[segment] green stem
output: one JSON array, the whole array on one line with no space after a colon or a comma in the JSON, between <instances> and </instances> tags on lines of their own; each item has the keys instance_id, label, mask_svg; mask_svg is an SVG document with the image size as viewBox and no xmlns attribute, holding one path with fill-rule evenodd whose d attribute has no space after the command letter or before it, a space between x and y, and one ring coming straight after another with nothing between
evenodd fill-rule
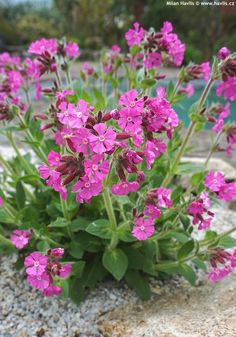
<instances>
[{"instance_id":1,"label":"green stem","mask_svg":"<svg viewBox=\"0 0 236 337\"><path fill-rule=\"evenodd\" d=\"M189 141L195 130L196 122L197 121L191 121L191 122L183 140L182 144L175 158L171 168L169 172L166 176L162 184L164 187L168 185L171 181L174 175L178 165L184 153ZM196 109L196 113L200 113L203 106L211 88L213 84L214 80L211 78L208 82L203 92Z\"/></svg>"},{"instance_id":2,"label":"green stem","mask_svg":"<svg viewBox=\"0 0 236 337\"><path fill-rule=\"evenodd\" d=\"M15 151L17 155L25 169L28 174L33 174L34 176L35 172L21 154L16 143L15 142L12 136L12 134L7 132L6 135L7 138L9 142Z\"/></svg>"},{"instance_id":3,"label":"green stem","mask_svg":"<svg viewBox=\"0 0 236 337\"><path fill-rule=\"evenodd\" d=\"M217 145L220 138L222 134L222 131L220 131L217 135L213 144L212 145L207 157L205 162L204 164L206 167L211 157L215 150L216 145Z\"/></svg>"},{"instance_id":4,"label":"green stem","mask_svg":"<svg viewBox=\"0 0 236 337\"><path fill-rule=\"evenodd\" d=\"M36 141L31 132L26 125L24 120L20 114L19 112L18 117L20 121L24 127L25 128L24 130L26 134L31 142L36 142ZM47 157L43 150L42 151L41 147L37 147L37 149L34 145L32 148L35 153L43 162L47 162Z\"/></svg>"},{"instance_id":5,"label":"green stem","mask_svg":"<svg viewBox=\"0 0 236 337\"><path fill-rule=\"evenodd\" d=\"M113 230L116 230L117 226L116 218L115 215L111 199L110 194L109 188L106 186L104 186L103 193L103 198L107 214L111 224Z\"/></svg>"}]
</instances>

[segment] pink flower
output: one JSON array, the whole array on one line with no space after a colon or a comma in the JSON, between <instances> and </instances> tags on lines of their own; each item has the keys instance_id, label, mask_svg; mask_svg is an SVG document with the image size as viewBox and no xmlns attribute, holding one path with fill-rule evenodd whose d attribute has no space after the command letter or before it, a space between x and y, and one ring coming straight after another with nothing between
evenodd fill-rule
<instances>
[{"instance_id":1,"label":"pink flower","mask_svg":"<svg viewBox=\"0 0 236 337\"><path fill-rule=\"evenodd\" d=\"M173 61L173 62L176 66L180 66L182 64L184 56L185 50L185 45L181 42L176 34L172 33L173 28L171 23L167 21L166 21L161 29L161 33L163 34L162 41L162 47L166 49L168 53L171 57Z\"/></svg>"},{"instance_id":2,"label":"pink flower","mask_svg":"<svg viewBox=\"0 0 236 337\"><path fill-rule=\"evenodd\" d=\"M206 193L208 192L202 192L200 195L200 199L202 200L203 204L203 206L207 209L209 209L211 205L210 199L208 194Z\"/></svg>"},{"instance_id":3,"label":"pink flower","mask_svg":"<svg viewBox=\"0 0 236 337\"><path fill-rule=\"evenodd\" d=\"M73 42L67 42L65 49L67 55L70 59L77 58L80 54L79 47L77 43Z\"/></svg>"},{"instance_id":4,"label":"pink flower","mask_svg":"<svg viewBox=\"0 0 236 337\"><path fill-rule=\"evenodd\" d=\"M110 151L113 147L116 137L116 132L110 127L107 128L105 123L98 123L100 124L96 124L93 128L96 132L96 134L90 134L89 139L92 149L95 153L101 154L105 152Z\"/></svg>"},{"instance_id":5,"label":"pink flower","mask_svg":"<svg viewBox=\"0 0 236 337\"><path fill-rule=\"evenodd\" d=\"M50 297L56 295L60 295L60 294L62 290L62 288L58 286L53 285L49 285L46 289L43 290L43 295L47 297Z\"/></svg>"},{"instance_id":6,"label":"pink flower","mask_svg":"<svg viewBox=\"0 0 236 337\"><path fill-rule=\"evenodd\" d=\"M211 67L209 62L205 62L200 65L201 67L203 78L203 79L207 81L209 79L211 72Z\"/></svg>"},{"instance_id":7,"label":"pink flower","mask_svg":"<svg viewBox=\"0 0 236 337\"><path fill-rule=\"evenodd\" d=\"M135 22L134 25L133 23L134 29L129 29L128 32L125 33L125 38L127 41L129 47L132 47L134 45L139 45L143 39L144 37L145 32L143 28L142 27L141 28L139 23Z\"/></svg>"},{"instance_id":8,"label":"pink flower","mask_svg":"<svg viewBox=\"0 0 236 337\"><path fill-rule=\"evenodd\" d=\"M55 249L50 249L48 253L50 253L48 254L57 258L61 258L64 254L64 248L53 248Z\"/></svg>"},{"instance_id":9,"label":"pink flower","mask_svg":"<svg viewBox=\"0 0 236 337\"><path fill-rule=\"evenodd\" d=\"M88 103L81 99L80 99L76 108L75 104L63 102L59 105L59 109L63 112L58 113L57 116L59 120L62 124L66 125L72 128L81 128L86 122L89 116Z\"/></svg>"},{"instance_id":10,"label":"pink flower","mask_svg":"<svg viewBox=\"0 0 236 337\"><path fill-rule=\"evenodd\" d=\"M8 72L8 80L10 88L13 93L17 93L20 88L21 85L23 81L21 76L19 72L14 70L12 70Z\"/></svg>"},{"instance_id":11,"label":"pink flower","mask_svg":"<svg viewBox=\"0 0 236 337\"><path fill-rule=\"evenodd\" d=\"M130 193L131 192L136 192L139 188L140 186L138 182L136 181L131 182L127 181L122 181L122 182L118 184L114 184L112 187L112 193L116 195L126 195Z\"/></svg>"},{"instance_id":12,"label":"pink flower","mask_svg":"<svg viewBox=\"0 0 236 337\"><path fill-rule=\"evenodd\" d=\"M57 44L56 40L52 39L47 39L43 38L31 43L29 48L28 51L29 53L37 55L41 55L44 54L45 51L48 52L53 56L57 53Z\"/></svg>"},{"instance_id":13,"label":"pink flower","mask_svg":"<svg viewBox=\"0 0 236 337\"><path fill-rule=\"evenodd\" d=\"M132 111L136 113L142 113L144 107L144 103L143 98L138 99L138 92L134 89L132 89L122 95L121 96L119 100L119 105L130 109Z\"/></svg>"},{"instance_id":14,"label":"pink flower","mask_svg":"<svg viewBox=\"0 0 236 337\"><path fill-rule=\"evenodd\" d=\"M161 154L166 152L166 146L162 140L160 139L154 139L151 141L147 141L145 145L144 153L146 161L147 169L148 170L152 169L151 168L152 163L154 162L155 158L159 157Z\"/></svg>"},{"instance_id":15,"label":"pink flower","mask_svg":"<svg viewBox=\"0 0 236 337\"><path fill-rule=\"evenodd\" d=\"M121 50L119 46L115 44L116 45L113 45L111 49L113 53L117 54L120 53Z\"/></svg>"},{"instance_id":16,"label":"pink flower","mask_svg":"<svg viewBox=\"0 0 236 337\"><path fill-rule=\"evenodd\" d=\"M43 255L39 252L34 252L25 258L24 264L26 268L26 273L29 275L38 276L43 274L46 268L47 264L47 257Z\"/></svg>"},{"instance_id":17,"label":"pink flower","mask_svg":"<svg viewBox=\"0 0 236 337\"><path fill-rule=\"evenodd\" d=\"M204 182L204 185L210 189L210 191L215 192L219 192L219 191L224 184L225 186L225 181L224 176L222 172L218 172L210 171L207 175Z\"/></svg>"},{"instance_id":18,"label":"pink flower","mask_svg":"<svg viewBox=\"0 0 236 337\"><path fill-rule=\"evenodd\" d=\"M77 131L79 132L74 132L73 136L71 137L71 141L77 153L79 153L81 152L86 155L88 151L88 147L90 143L90 142L89 138L91 134L87 128L81 128Z\"/></svg>"},{"instance_id":19,"label":"pink flower","mask_svg":"<svg viewBox=\"0 0 236 337\"><path fill-rule=\"evenodd\" d=\"M188 212L189 214L194 216L199 214L203 214L204 212L203 203L199 201L194 201L189 205L188 210Z\"/></svg>"},{"instance_id":20,"label":"pink flower","mask_svg":"<svg viewBox=\"0 0 236 337\"><path fill-rule=\"evenodd\" d=\"M143 213L147 216L154 220L160 217L161 216L161 212L157 207L157 206L151 204L147 204L145 208Z\"/></svg>"},{"instance_id":21,"label":"pink flower","mask_svg":"<svg viewBox=\"0 0 236 337\"><path fill-rule=\"evenodd\" d=\"M61 155L55 151L50 151L50 153L48 155L48 161L50 165L54 166L58 166L59 162L60 164L61 159Z\"/></svg>"},{"instance_id":22,"label":"pink flower","mask_svg":"<svg viewBox=\"0 0 236 337\"><path fill-rule=\"evenodd\" d=\"M156 68L160 66L162 61L162 59L161 54L160 54L157 52L153 52L149 53L144 61L144 66L148 69Z\"/></svg>"},{"instance_id":23,"label":"pink flower","mask_svg":"<svg viewBox=\"0 0 236 337\"><path fill-rule=\"evenodd\" d=\"M91 198L100 194L102 190L102 185L100 181L92 182L91 182L87 176L83 176L80 180L78 180L76 184L72 186L72 191L78 193L76 197L77 202L82 203L87 202L85 203L89 203Z\"/></svg>"},{"instance_id":24,"label":"pink flower","mask_svg":"<svg viewBox=\"0 0 236 337\"><path fill-rule=\"evenodd\" d=\"M213 268L213 269L208 275L208 279L213 282L214 282L214 283L219 281L225 277L232 272L232 269L229 267L224 267L222 268Z\"/></svg>"},{"instance_id":25,"label":"pink flower","mask_svg":"<svg viewBox=\"0 0 236 337\"><path fill-rule=\"evenodd\" d=\"M223 107L224 106L220 106L220 109L218 118L215 124L212 129L213 131L217 133L223 130L224 126L224 119L228 117L230 114L230 103L225 103L227 104Z\"/></svg>"},{"instance_id":26,"label":"pink flower","mask_svg":"<svg viewBox=\"0 0 236 337\"><path fill-rule=\"evenodd\" d=\"M216 94L217 96L221 96L224 91L224 97L225 99L229 99L232 101L236 100L236 77L226 77L228 78L224 81L219 83L216 90Z\"/></svg>"},{"instance_id":27,"label":"pink flower","mask_svg":"<svg viewBox=\"0 0 236 337\"><path fill-rule=\"evenodd\" d=\"M91 76L94 72L95 71L94 68L90 63L91 62L85 62L82 67L82 72L86 75Z\"/></svg>"},{"instance_id":28,"label":"pink flower","mask_svg":"<svg viewBox=\"0 0 236 337\"><path fill-rule=\"evenodd\" d=\"M135 225L132 230L132 235L138 239L138 240L143 241L147 239L151 236L152 236L155 231L154 223L152 219L145 219L142 217L140 217L135 220Z\"/></svg>"},{"instance_id":29,"label":"pink flower","mask_svg":"<svg viewBox=\"0 0 236 337\"><path fill-rule=\"evenodd\" d=\"M45 290L49 286L50 282L50 276L45 273L41 273L43 274L33 275L28 275L27 278L28 283L34 288L35 288L41 291Z\"/></svg>"},{"instance_id":30,"label":"pink flower","mask_svg":"<svg viewBox=\"0 0 236 337\"><path fill-rule=\"evenodd\" d=\"M98 155L91 156L91 161L90 159L86 159L84 163L84 167L86 175L88 176L91 182L100 182L104 180L107 175L109 171L109 167L110 167L109 161L105 160L103 160L103 155L97 154Z\"/></svg>"},{"instance_id":31,"label":"pink flower","mask_svg":"<svg viewBox=\"0 0 236 337\"><path fill-rule=\"evenodd\" d=\"M16 230L12 232L11 237L10 236L11 241L16 248L20 249L24 248L24 247L29 241L29 231L25 230Z\"/></svg>"},{"instance_id":32,"label":"pink flower","mask_svg":"<svg viewBox=\"0 0 236 337\"><path fill-rule=\"evenodd\" d=\"M44 179L48 179L50 177L51 173L51 168L49 167L44 163L43 164L39 166L38 170L41 178Z\"/></svg>"},{"instance_id":33,"label":"pink flower","mask_svg":"<svg viewBox=\"0 0 236 337\"><path fill-rule=\"evenodd\" d=\"M234 182L230 182L232 183L225 183L221 186L218 194L218 198L227 202L229 202L236 197L236 186Z\"/></svg>"},{"instance_id":34,"label":"pink flower","mask_svg":"<svg viewBox=\"0 0 236 337\"><path fill-rule=\"evenodd\" d=\"M159 207L168 208L172 206L173 202L169 197L172 191L171 189L163 188L165 187L161 187L156 189L157 200L157 204Z\"/></svg>"},{"instance_id":35,"label":"pink flower","mask_svg":"<svg viewBox=\"0 0 236 337\"><path fill-rule=\"evenodd\" d=\"M126 132L131 133L140 128L142 121L142 120L141 116L139 112L134 110L130 110L129 108L125 108L121 109L118 121L118 125Z\"/></svg>"},{"instance_id":36,"label":"pink flower","mask_svg":"<svg viewBox=\"0 0 236 337\"><path fill-rule=\"evenodd\" d=\"M222 60L223 60L229 56L230 55L230 51L227 47L223 47L218 51L218 55L217 53L219 59Z\"/></svg>"},{"instance_id":37,"label":"pink flower","mask_svg":"<svg viewBox=\"0 0 236 337\"><path fill-rule=\"evenodd\" d=\"M194 93L194 86L190 83L189 83L185 86L187 87L182 87L178 90L178 94L184 94L188 97L191 97Z\"/></svg>"},{"instance_id":38,"label":"pink flower","mask_svg":"<svg viewBox=\"0 0 236 337\"><path fill-rule=\"evenodd\" d=\"M59 272L59 276L62 278L65 278L70 274L72 266L72 265L68 263L66 264L60 268Z\"/></svg>"}]
</instances>

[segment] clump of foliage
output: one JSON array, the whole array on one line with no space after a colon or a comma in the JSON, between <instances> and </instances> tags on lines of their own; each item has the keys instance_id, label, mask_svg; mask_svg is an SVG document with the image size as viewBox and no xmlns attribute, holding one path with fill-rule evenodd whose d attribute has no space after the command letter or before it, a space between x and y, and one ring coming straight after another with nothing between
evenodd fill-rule
<instances>
[{"instance_id":1,"label":"clump of foliage","mask_svg":"<svg viewBox=\"0 0 236 337\"><path fill-rule=\"evenodd\" d=\"M1 174L0 245L4 252L20 251L16 267L24 266L28 282L46 296L59 295L70 298L79 303L84 295L84 291L109 276L119 281L123 279L144 299L150 298L151 292L148 281L149 276L164 279L173 274L183 275L193 286L196 281L196 268L209 269L208 278L215 282L230 273L236 265L236 252L228 249L235 247L235 240L228 235L236 229L217 234L212 223L215 214L211 211L211 197L228 202L236 196L236 186L234 182L227 182L222 172L208 172L206 166L212 154L223 148L219 144L222 138L226 136L227 144L226 152L230 155L236 142L236 126L224 123L230 112L230 103L206 105L208 95L217 80L216 95L232 101L236 99L236 58L227 47L222 47L212 63L191 64L181 68L176 83L169 81L167 88L160 87L159 80L164 78L161 65L181 66L186 47L174 32L171 22L165 22L160 31L145 30L137 23L124 35L130 51L124 55L118 45L114 45L111 50L104 52L98 69L88 62L84 63L79 74L72 78L70 70L74 59L79 58L80 50L76 43L43 38L32 43L27 52L34 57L22 60L7 53L0 54L1 78L0 111L1 131L15 152L14 158L8 159L0 154ZM188 143L194 133L200 131L208 121L212 124L212 130L216 135L204 164L200 166L180 162L188 147ZM191 122L183 139L180 134L182 124L172 105L193 94L195 79L203 79L206 84L201 96L191 107L189 111ZM41 111L34 111L32 100L34 90L37 100L43 95L49 106ZM187 190L177 183L177 177L191 174ZM18 146L19 142L24 142L29 150L24 156ZM53 80L42 87L42 78L48 73Z\"/></svg>"}]
</instances>

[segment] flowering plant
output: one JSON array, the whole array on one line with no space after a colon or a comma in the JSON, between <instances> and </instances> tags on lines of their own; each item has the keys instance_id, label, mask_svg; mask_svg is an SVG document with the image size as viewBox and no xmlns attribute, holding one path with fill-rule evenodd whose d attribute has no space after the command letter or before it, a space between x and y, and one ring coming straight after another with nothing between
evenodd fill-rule
<instances>
[{"instance_id":1,"label":"flowering plant","mask_svg":"<svg viewBox=\"0 0 236 337\"><path fill-rule=\"evenodd\" d=\"M165 77L162 73L163 65L181 66L184 56L185 46L174 32L171 22L165 22L160 32L146 31L137 23L124 35L130 51L123 55L118 45L114 45L110 51L101 52L100 68L85 61L78 77L71 76L71 68L80 51L77 43L47 39L41 39L32 43L27 51L32 56L23 60L5 53L0 55L1 90L0 95L0 108L1 134L6 137L16 156L8 160L0 154L1 173L0 246L6 252L19 250L17 267L24 266L29 284L47 296L58 295L69 296L78 303L83 298L85 289L94 287L97 282L110 275L119 281L124 278L129 286L133 288L142 299L150 298L149 276L165 279L170 274L180 274L192 284L196 282L196 268L209 269L208 278L214 282L229 274L236 265L236 251L229 250L236 246L236 241L228 235L236 229L219 234L211 227L214 214L211 210L211 197L228 202L236 196L236 186L234 182L228 182L221 172L207 171L206 166L212 154L220 149L221 137L226 137L227 144L226 153L230 155L236 142L236 126L224 122L230 113L230 103L206 105L208 95L216 81L216 95L232 101L236 99L236 56L225 47L220 50L213 63L191 64L181 68L175 86L171 80L166 88L159 85L159 81ZM216 136L204 165L200 167L180 162L193 134L200 131L207 122L211 123L212 129ZM189 111L191 122L183 138L180 133L182 124L173 106L194 93L193 83L197 78L206 81L205 89L197 102L192 105ZM45 98L49 106L38 110L32 101L35 88L35 99ZM178 176L192 173L188 188L184 189L179 182ZM17 145L22 142L27 144L28 153L23 155ZM45 74L49 74L49 80L43 81Z\"/></svg>"}]
</instances>

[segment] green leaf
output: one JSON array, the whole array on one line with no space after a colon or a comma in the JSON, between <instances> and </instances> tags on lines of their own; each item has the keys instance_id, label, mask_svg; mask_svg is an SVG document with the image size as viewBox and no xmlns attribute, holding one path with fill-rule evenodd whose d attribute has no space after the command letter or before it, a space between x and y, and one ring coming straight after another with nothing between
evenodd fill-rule
<instances>
[{"instance_id":1,"label":"green leaf","mask_svg":"<svg viewBox=\"0 0 236 337\"><path fill-rule=\"evenodd\" d=\"M228 236L223 236L225 237L221 237L219 240L219 241L218 245L221 247L226 248L232 248L236 247L236 239L232 237Z\"/></svg>"},{"instance_id":2,"label":"green leaf","mask_svg":"<svg viewBox=\"0 0 236 337\"><path fill-rule=\"evenodd\" d=\"M70 226L70 229L74 232L76 232L82 230L86 230L86 229L88 226L90 222L89 220L83 217L78 217L72 221L69 226Z\"/></svg>"},{"instance_id":3,"label":"green leaf","mask_svg":"<svg viewBox=\"0 0 236 337\"><path fill-rule=\"evenodd\" d=\"M91 289L94 288L94 287L98 281L102 281L107 274L107 270L105 269L101 260L101 255L97 255L91 262L86 263L86 264L83 275L83 281L85 285Z\"/></svg>"},{"instance_id":4,"label":"green leaf","mask_svg":"<svg viewBox=\"0 0 236 337\"><path fill-rule=\"evenodd\" d=\"M205 176L205 171L203 172L199 172L194 174L191 179L191 184L194 186L198 186L203 180Z\"/></svg>"},{"instance_id":5,"label":"green leaf","mask_svg":"<svg viewBox=\"0 0 236 337\"><path fill-rule=\"evenodd\" d=\"M74 263L73 262L71 272L71 276L76 276L78 278L82 276L84 268L85 268L85 261L78 261Z\"/></svg>"},{"instance_id":6,"label":"green leaf","mask_svg":"<svg viewBox=\"0 0 236 337\"><path fill-rule=\"evenodd\" d=\"M85 294L85 287L82 280L77 278L76 278L70 282L69 294L72 301L78 305L84 300Z\"/></svg>"},{"instance_id":7,"label":"green leaf","mask_svg":"<svg viewBox=\"0 0 236 337\"><path fill-rule=\"evenodd\" d=\"M24 116L24 118L26 125L28 125L31 119L33 112L32 105L30 105L27 110Z\"/></svg>"},{"instance_id":8,"label":"green leaf","mask_svg":"<svg viewBox=\"0 0 236 337\"><path fill-rule=\"evenodd\" d=\"M194 247L194 242L195 241L191 240L187 242L182 245L177 254L178 260L183 260L185 258L193 251Z\"/></svg>"},{"instance_id":9,"label":"green leaf","mask_svg":"<svg viewBox=\"0 0 236 337\"><path fill-rule=\"evenodd\" d=\"M126 224L127 225L121 224L117 229L116 233L118 237L121 241L128 242L133 242L137 240L132 236L131 231L130 225Z\"/></svg>"},{"instance_id":10,"label":"green leaf","mask_svg":"<svg viewBox=\"0 0 236 337\"><path fill-rule=\"evenodd\" d=\"M129 287L134 289L137 294L142 300L146 300L150 299L151 295L151 292L149 284L147 280L140 272L134 270L130 270L126 273L125 278L127 283Z\"/></svg>"},{"instance_id":11,"label":"green leaf","mask_svg":"<svg viewBox=\"0 0 236 337\"><path fill-rule=\"evenodd\" d=\"M200 269L204 269L202 270L207 271L207 268L204 262L205 261L203 261L200 259L198 258L193 259L192 262Z\"/></svg>"},{"instance_id":12,"label":"green leaf","mask_svg":"<svg viewBox=\"0 0 236 337\"><path fill-rule=\"evenodd\" d=\"M102 260L103 262L104 267L113 275L116 280L121 280L125 273L128 267L128 259L124 252L120 249L112 249L114 250L109 250L104 252Z\"/></svg>"},{"instance_id":13,"label":"green leaf","mask_svg":"<svg viewBox=\"0 0 236 337\"><path fill-rule=\"evenodd\" d=\"M179 216L180 220L183 225L184 229L187 230L187 229L190 225L191 223L190 218L186 215L182 213L180 213Z\"/></svg>"},{"instance_id":14,"label":"green leaf","mask_svg":"<svg viewBox=\"0 0 236 337\"><path fill-rule=\"evenodd\" d=\"M146 79L142 80L140 86L142 87L140 88L147 89L152 87L156 84L156 80L154 79Z\"/></svg>"},{"instance_id":15,"label":"green leaf","mask_svg":"<svg viewBox=\"0 0 236 337\"><path fill-rule=\"evenodd\" d=\"M128 259L128 269L133 269L142 270L144 266L144 264L145 258L143 254L141 254L139 250L131 247L126 247L122 249L126 255Z\"/></svg>"},{"instance_id":16,"label":"green leaf","mask_svg":"<svg viewBox=\"0 0 236 337\"><path fill-rule=\"evenodd\" d=\"M69 284L69 280L67 279L61 279L60 282L60 286L62 287L62 291L60 295L60 297L64 299L69 297L70 289Z\"/></svg>"},{"instance_id":17,"label":"green leaf","mask_svg":"<svg viewBox=\"0 0 236 337\"><path fill-rule=\"evenodd\" d=\"M179 267L179 272L190 284L194 286L196 282L197 277L195 271L194 273L193 267L192 269L189 265L185 264L181 264Z\"/></svg>"},{"instance_id":18,"label":"green leaf","mask_svg":"<svg viewBox=\"0 0 236 337\"><path fill-rule=\"evenodd\" d=\"M5 223L14 224L15 222L16 221L12 218L6 213L5 213L4 209L0 209L0 223ZM4 207L3 205L2 207Z\"/></svg>"},{"instance_id":19,"label":"green leaf","mask_svg":"<svg viewBox=\"0 0 236 337\"><path fill-rule=\"evenodd\" d=\"M94 87L93 90L94 95L96 100L96 102L95 106L97 110L101 110L106 108L106 103L105 99L102 94L98 89Z\"/></svg>"},{"instance_id":20,"label":"green leaf","mask_svg":"<svg viewBox=\"0 0 236 337\"><path fill-rule=\"evenodd\" d=\"M46 241L40 241L42 242L38 242L36 246L37 247L37 251L38 250L41 252L46 253L49 248L50 250L50 246L48 242Z\"/></svg>"},{"instance_id":21,"label":"green leaf","mask_svg":"<svg viewBox=\"0 0 236 337\"><path fill-rule=\"evenodd\" d=\"M19 180L16 185L16 201L18 209L22 209L24 207L26 198L25 197L24 187L23 186L21 182Z\"/></svg>"},{"instance_id":22,"label":"green leaf","mask_svg":"<svg viewBox=\"0 0 236 337\"><path fill-rule=\"evenodd\" d=\"M176 174L182 175L185 174L192 173L190 174L197 172L202 171L204 170L204 166L198 165L191 163L181 163L178 167L176 171Z\"/></svg>"},{"instance_id":23,"label":"green leaf","mask_svg":"<svg viewBox=\"0 0 236 337\"><path fill-rule=\"evenodd\" d=\"M79 246L84 250L95 253L104 249L104 245L103 247L101 240L96 237L85 232L81 231L82 232L79 232L76 238L76 240Z\"/></svg>"},{"instance_id":24,"label":"green leaf","mask_svg":"<svg viewBox=\"0 0 236 337\"><path fill-rule=\"evenodd\" d=\"M111 239L113 233L109 220L105 219L100 219L95 221L94 221L86 228L86 232L87 232L95 236L105 239Z\"/></svg>"},{"instance_id":25,"label":"green leaf","mask_svg":"<svg viewBox=\"0 0 236 337\"><path fill-rule=\"evenodd\" d=\"M172 81L171 80L168 84L167 89L167 97L168 101L171 101L173 96L174 89L174 85Z\"/></svg>"},{"instance_id":26,"label":"green leaf","mask_svg":"<svg viewBox=\"0 0 236 337\"><path fill-rule=\"evenodd\" d=\"M170 233L170 236L174 237L177 240L182 243L183 243L187 242L189 238L186 234L181 232L176 232L174 231Z\"/></svg>"},{"instance_id":27,"label":"green leaf","mask_svg":"<svg viewBox=\"0 0 236 337\"><path fill-rule=\"evenodd\" d=\"M58 218L53 222L48 225L48 227L52 228L53 227L67 227L69 223L68 220L67 220L63 218L60 217Z\"/></svg>"},{"instance_id":28,"label":"green leaf","mask_svg":"<svg viewBox=\"0 0 236 337\"><path fill-rule=\"evenodd\" d=\"M84 252L83 249L82 249L80 244L76 241L71 241L73 242L70 242L68 249L69 254L73 257L78 259L82 258Z\"/></svg>"},{"instance_id":29,"label":"green leaf","mask_svg":"<svg viewBox=\"0 0 236 337\"><path fill-rule=\"evenodd\" d=\"M25 175L25 176L20 178L19 181L21 181L25 183L33 186L37 186L39 182L40 178L39 180L39 176L35 175Z\"/></svg>"},{"instance_id":30,"label":"green leaf","mask_svg":"<svg viewBox=\"0 0 236 337\"><path fill-rule=\"evenodd\" d=\"M140 48L138 45L133 45L130 49L131 54L134 55L135 55L139 52Z\"/></svg>"}]
</instances>

